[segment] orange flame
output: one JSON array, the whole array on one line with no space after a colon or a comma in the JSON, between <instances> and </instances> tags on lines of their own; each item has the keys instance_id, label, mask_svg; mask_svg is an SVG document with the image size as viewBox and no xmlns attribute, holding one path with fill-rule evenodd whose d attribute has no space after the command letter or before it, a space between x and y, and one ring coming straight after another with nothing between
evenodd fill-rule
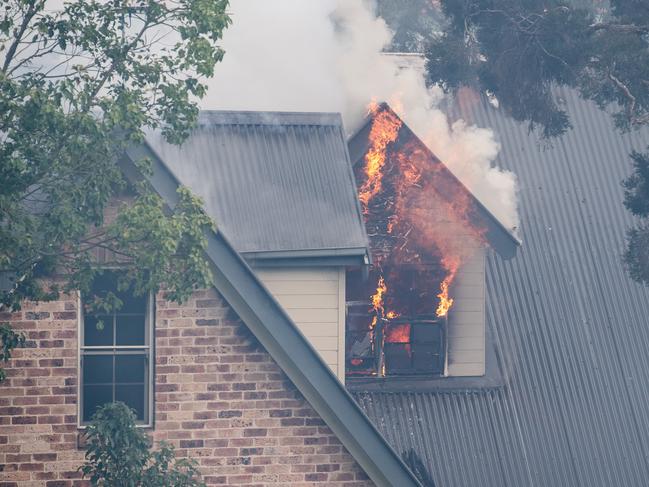
<instances>
[{"instance_id":1,"label":"orange flame","mask_svg":"<svg viewBox=\"0 0 649 487\"><path fill-rule=\"evenodd\" d=\"M484 228L473 218L474 206L469 193L429 151L422 142L414 137L403 140L397 148L389 146L398 139L403 123L390 109L373 103L369 108L373 118L369 136L369 148L365 154L364 165L358 168L360 181L359 198L368 227L368 231L375 240L375 261L388 273L384 275L389 281L389 290L383 275L379 278L376 292L371 299L375 315L372 321L373 328L381 318L394 319L400 315L395 311L388 310L386 304L406 315L435 311L437 317L446 317L454 304L451 294L453 282L460 268L484 242ZM394 270L405 264L413 264L421 270L435 261L439 262L444 272L442 281L412 281ZM370 210L369 205L375 197L380 198L382 205L374 204Z\"/></svg>"},{"instance_id":2,"label":"orange flame","mask_svg":"<svg viewBox=\"0 0 649 487\"><path fill-rule=\"evenodd\" d=\"M377 114L378 107L375 103L370 106L370 112L375 114L370 131L369 138L370 146L365 156L365 172L367 177L359 191L359 197L365 213L372 198L381 191L383 174L382 170L386 160L386 151L389 144L396 141L401 125L401 121L390 111L382 111Z\"/></svg>"},{"instance_id":3,"label":"orange flame","mask_svg":"<svg viewBox=\"0 0 649 487\"><path fill-rule=\"evenodd\" d=\"M384 310L383 305L383 296L387 291L387 287L384 280L383 276L380 276L375 294L371 296L372 305L375 311L383 313Z\"/></svg>"},{"instance_id":4,"label":"orange flame","mask_svg":"<svg viewBox=\"0 0 649 487\"><path fill-rule=\"evenodd\" d=\"M376 313L374 317L370 326L373 328L377 325L378 316L383 316L384 312L383 299L384 294L387 292L387 287L384 280L383 276L380 276L377 286L376 292L371 296L371 300L372 306Z\"/></svg>"},{"instance_id":5,"label":"orange flame","mask_svg":"<svg viewBox=\"0 0 649 487\"><path fill-rule=\"evenodd\" d=\"M443 258L442 263L447 270L447 274L440 285L440 293L436 295L439 299L439 303L435 314L439 317L443 317L447 315L455 300L449 296L449 288L457 273L460 264L459 260Z\"/></svg>"},{"instance_id":6,"label":"orange flame","mask_svg":"<svg viewBox=\"0 0 649 487\"><path fill-rule=\"evenodd\" d=\"M384 297L388 290L388 289L383 276L380 275L376 291L371 297L372 306L376 313L372 320L371 327L372 329L376 324L379 317L384 317L388 319L393 319L399 317L399 314L393 310L385 312Z\"/></svg>"},{"instance_id":7,"label":"orange flame","mask_svg":"<svg viewBox=\"0 0 649 487\"><path fill-rule=\"evenodd\" d=\"M387 328L385 336L385 342L390 343L410 343L410 324L404 323L403 324L391 325Z\"/></svg>"},{"instance_id":8,"label":"orange flame","mask_svg":"<svg viewBox=\"0 0 649 487\"><path fill-rule=\"evenodd\" d=\"M441 292L436 296L440 298L439 304L436 310L436 315L439 317L443 317L447 315L449 310L454 303L454 299L449 297L449 285L451 280L451 276L447 276L440 285Z\"/></svg>"}]
</instances>

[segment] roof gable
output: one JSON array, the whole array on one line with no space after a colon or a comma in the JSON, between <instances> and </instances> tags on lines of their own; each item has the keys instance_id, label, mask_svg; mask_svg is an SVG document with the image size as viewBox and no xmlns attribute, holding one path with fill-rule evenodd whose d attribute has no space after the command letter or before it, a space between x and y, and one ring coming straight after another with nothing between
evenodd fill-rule
<instances>
[{"instance_id":1,"label":"roof gable","mask_svg":"<svg viewBox=\"0 0 649 487\"><path fill-rule=\"evenodd\" d=\"M256 276L248 265L225 237L223 230L206 232L207 245L206 256L212 268L214 286L291 380L306 399L374 482L382 486L420 486L419 482L396 452L391 448L308 341L300 332L287 314ZM128 180L137 181L144 178L134 163L146 157L152 162L152 173L147 177L152 187L163 199L169 207L174 207L178 200L177 189L181 183L147 144L129 148L120 162L121 167Z\"/></svg>"},{"instance_id":2,"label":"roof gable","mask_svg":"<svg viewBox=\"0 0 649 487\"><path fill-rule=\"evenodd\" d=\"M367 241L359 207L340 115L331 113L244 112L221 111L205 111L200 113L197 127L182 146L171 145L157 132L148 134L146 142L181 182L203 198L208 213L231 238L235 248L247 258L340 257L355 258L354 263L362 263L367 253Z\"/></svg>"},{"instance_id":3,"label":"roof gable","mask_svg":"<svg viewBox=\"0 0 649 487\"><path fill-rule=\"evenodd\" d=\"M390 107L387 103L382 103L372 114L368 116L361 128L349 139L348 144L351 161L353 166L362 161L370 145L368 138L370 133L373 118L382 111L387 111L401 122L398 135L393 145L401 145L406 143L418 145L419 154L424 154L435 171L434 183L436 192L441 198L450 202L459 192L468 195L469 206L467 210L469 217L478 223L480 227L484 229L484 238L502 257L507 259L514 256L520 242L464 185L428 148Z\"/></svg>"}]
</instances>

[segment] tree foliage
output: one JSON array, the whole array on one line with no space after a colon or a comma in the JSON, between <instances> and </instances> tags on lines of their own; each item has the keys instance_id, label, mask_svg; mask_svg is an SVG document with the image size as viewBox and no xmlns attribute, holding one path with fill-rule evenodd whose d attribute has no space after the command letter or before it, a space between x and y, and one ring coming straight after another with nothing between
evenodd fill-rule
<instances>
[{"instance_id":1,"label":"tree foliage","mask_svg":"<svg viewBox=\"0 0 649 487\"><path fill-rule=\"evenodd\" d=\"M627 248L623 258L632 278L637 281L649 285L649 238L649 154L645 154L634 151L631 155L634 167L634 173L623 182L625 193L624 204L629 211L640 219L640 224L629 230L627 237Z\"/></svg>"},{"instance_id":2,"label":"tree foliage","mask_svg":"<svg viewBox=\"0 0 649 487\"><path fill-rule=\"evenodd\" d=\"M566 0L448 0L441 3L448 22L443 32L433 37L426 52L429 81L453 90L464 84L495 94L501 105L517 120L529 122L533 126L539 126L545 136L560 135L571 126L568 115L557 103L552 90L553 86L567 86L579 90L583 97L595 101L603 108L615 102L620 109L614 118L622 129L649 122L649 4L635 0L612 0L610 8L587 8Z\"/></svg>"},{"instance_id":3,"label":"tree foliage","mask_svg":"<svg viewBox=\"0 0 649 487\"><path fill-rule=\"evenodd\" d=\"M434 2L427 0L377 0L377 7L376 12L378 16L384 19L392 31L393 35L389 49L395 52L422 52L431 32L438 29L442 16Z\"/></svg>"},{"instance_id":4,"label":"tree foliage","mask_svg":"<svg viewBox=\"0 0 649 487\"><path fill-rule=\"evenodd\" d=\"M24 335L15 332L11 327L6 324L0 324L0 362L7 362L11 357L13 349L24 345L25 341ZM4 369L0 368L0 383L5 379L6 373Z\"/></svg>"},{"instance_id":5,"label":"tree foliage","mask_svg":"<svg viewBox=\"0 0 649 487\"><path fill-rule=\"evenodd\" d=\"M196 487L203 486L195 461L183 459L176 461L173 447L163 442L156 451L151 451L150 441L144 431L136 427L135 414L123 403L118 402L105 405L98 409L86 431L86 462L80 469L86 479L87 477L93 486L106 487Z\"/></svg>"},{"instance_id":6,"label":"tree foliage","mask_svg":"<svg viewBox=\"0 0 649 487\"><path fill-rule=\"evenodd\" d=\"M224 53L218 43L230 21L227 11L228 0L74 0L63 3L55 0L3 0L0 15L0 219L0 277L11 284L0 289L0 307L18 309L23 300L55 300L61 291L87 290L94 273L93 254L99 249L114 257L110 264L125 268L141 292L167 288L170 299L183 300L194 288L209 284L209 269L202 255L204 230L212 226L199 201L184 189L179 190L180 203L171 211L144 183L129 187L117 163L126 146L142 141L145 129L159 129L171 143L180 143L188 134L198 115L197 101L206 93L204 79L211 76ZM117 217L105 222L107 204L126 195L127 203L117 209ZM137 161L144 173L148 168L147 161ZM40 278L57 274L57 283Z\"/></svg>"},{"instance_id":7,"label":"tree foliage","mask_svg":"<svg viewBox=\"0 0 649 487\"><path fill-rule=\"evenodd\" d=\"M516 120L529 123L530 129L538 129L544 137L559 136L571 127L570 116L557 101L555 87L560 86L578 90L581 96L613 112L613 117L618 128L626 130L649 124L649 3L644 0L577 1L561 0L439 0L447 21L442 29L432 34L426 52L428 81L452 91L466 85L495 96L502 108ZM634 280L649 284L649 260L645 246L649 241L649 195L646 190L646 161L649 155L632 154L636 172L624 183L627 189L626 206L643 221L629 232L625 261Z\"/></svg>"}]
</instances>

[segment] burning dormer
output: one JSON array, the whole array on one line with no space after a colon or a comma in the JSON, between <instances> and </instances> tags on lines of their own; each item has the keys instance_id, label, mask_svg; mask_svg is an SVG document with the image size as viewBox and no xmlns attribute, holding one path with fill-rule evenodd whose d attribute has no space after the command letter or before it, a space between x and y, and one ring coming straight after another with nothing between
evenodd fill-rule
<instances>
[{"instance_id":1,"label":"burning dormer","mask_svg":"<svg viewBox=\"0 0 649 487\"><path fill-rule=\"evenodd\" d=\"M372 262L369 271L353 270L347 275L347 376L481 376L485 374L485 254L493 249L505 259L513 256L519 242L467 189L403 122L387 104L373 106L365 124L349 143L360 202L370 243Z\"/></svg>"}]
</instances>

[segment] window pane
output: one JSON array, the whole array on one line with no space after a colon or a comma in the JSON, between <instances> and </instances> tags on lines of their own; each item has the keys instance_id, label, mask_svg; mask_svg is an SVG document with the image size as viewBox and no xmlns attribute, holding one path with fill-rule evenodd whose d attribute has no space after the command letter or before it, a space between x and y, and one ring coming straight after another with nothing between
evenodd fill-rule
<instances>
[{"instance_id":1,"label":"window pane","mask_svg":"<svg viewBox=\"0 0 649 487\"><path fill-rule=\"evenodd\" d=\"M90 421L97 408L107 403L112 402L112 385L98 386L84 384L83 391L83 414L82 421L86 422Z\"/></svg>"},{"instance_id":2,"label":"window pane","mask_svg":"<svg viewBox=\"0 0 649 487\"><path fill-rule=\"evenodd\" d=\"M136 411L136 419L140 421L145 421L145 392L146 390L144 385L118 385L116 388L116 396L115 400L123 402Z\"/></svg>"},{"instance_id":3,"label":"window pane","mask_svg":"<svg viewBox=\"0 0 649 487\"><path fill-rule=\"evenodd\" d=\"M105 298L109 292L118 297L122 302L121 308L116 311L127 313L140 313L144 312L146 308L147 298L146 294L141 296L135 296L133 286L125 290L118 290L119 273L114 271L105 271L94 278L88 298L92 299L96 296L101 298Z\"/></svg>"},{"instance_id":4,"label":"window pane","mask_svg":"<svg viewBox=\"0 0 649 487\"><path fill-rule=\"evenodd\" d=\"M118 355L114 358L116 359L115 370L116 378L115 382L119 384L130 383L139 383L143 384L145 381L145 368L146 364L145 355Z\"/></svg>"},{"instance_id":5,"label":"window pane","mask_svg":"<svg viewBox=\"0 0 649 487\"><path fill-rule=\"evenodd\" d=\"M127 290L118 292L114 291L117 296L122 300L123 304L118 312L123 313L145 313L147 304L147 299L146 295L140 296L135 296L132 287Z\"/></svg>"},{"instance_id":6,"label":"window pane","mask_svg":"<svg viewBox=\"0 0 649 487\"><path fill-rule=\"evenodd\" d=\"M113 381L113 355L92 355L84 354L83 359L83 384L111 384Z\"/></svg>"},{"instance_id":7,"label":"window pane","mask_svg":"<svg viewBox=\"0 0 649 487\"><path fill-rule=\"evenodd\" d=\"M145 345L145 316L143 313L142 315L128 316L117 315L116 319L117 323L117 330L116 345L120 346L133 345Z\"/></svg>"},{"instance_id":8,"label":"window pane","mask_svg":"<svg viewBox=\"0 0 649 487\"><path fill-rule=\"evenodd\" d=\"M113 318L110 316L104 316L84 315L84 346L113 346ZM100 329L98 329L98 323L101 322Z\"/></svg>"}]
</instances>

